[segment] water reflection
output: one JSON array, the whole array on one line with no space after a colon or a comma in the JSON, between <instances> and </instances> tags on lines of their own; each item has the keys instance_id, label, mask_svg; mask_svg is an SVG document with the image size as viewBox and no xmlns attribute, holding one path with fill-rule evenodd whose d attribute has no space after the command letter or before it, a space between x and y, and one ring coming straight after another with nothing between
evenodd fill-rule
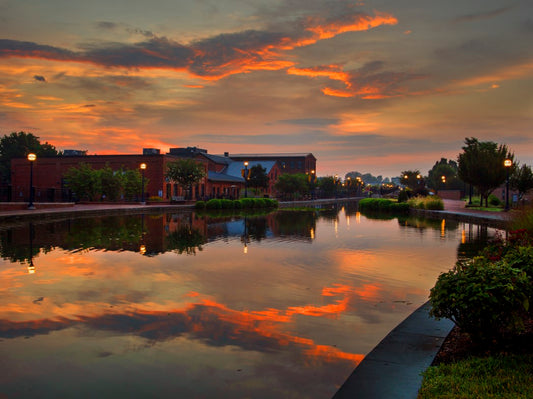
<instances>
[{"instance_id":1,"label":"water reflection","mask_svg":"<svg viewBox=\"0 0 533 399\"><path fill-rule=\"evenodd\" d=\"M199 214L190 212L120 216L28 224L22 228L0 230L0 338L0 357L4 372L0 374L0 393L12 397L191 397L318 398L331 397L362 358L399 322L427 299L427 294L439 273L454 265L457 253L466 256L474 245L493 235L493 230L454 222L426 221L414 219L372 220L349 207L301 211L280 211L265 215Z\"/></svg>"}]
</instances>

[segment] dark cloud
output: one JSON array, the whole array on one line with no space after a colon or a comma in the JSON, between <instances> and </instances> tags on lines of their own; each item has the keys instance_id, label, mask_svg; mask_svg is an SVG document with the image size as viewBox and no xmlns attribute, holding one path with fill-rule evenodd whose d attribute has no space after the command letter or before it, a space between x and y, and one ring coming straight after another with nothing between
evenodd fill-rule
<instances>
[{"instance_id":1,"label":"dark cloud","mask_svg":"<svg viewBox=\"0 0 533 399\"><path fill-rule=\"evenodd\" d=\"M505 7L499 8L498 9L480 13L474 14L470 14L464 15L456 18L451 22L455 23L459 23L470 22L480 20L490 19L496 17L509 11L515 7L513 6L509 6Z\"/></svg>"},{"instance_id":2,"label":"dark cloud","mask_svg":"<svg viewBox=\"0 0 533 399\"><path fill-rule=\"evenodd\" d=\"M154 38L145 42L130 44L115 43L97 46L85 46L85 52L80 54L77 58L85 61L112 67L141 67L178 68L185 68L189 63L195 52L190 48L165 38Z\"/></svg>"},{"instance_id":3,"label":"dark cloud","mask_svg":"<svg viewBox=\"0 0 533 399\"><path fill-rule=\"evenodd\" d=\"M75 53L69 50L68 50L46 45L42 45L31 42L6 39L0 39L0 57L17 57L40 58L54 60L79 60L79 56Z\"/></svg>"},{"instance_id":4,"label":"dark cloud","mask_svg":"<svg viewBox=\"0 0 533 399\"><path fill-rule=\"evenodd\" d=\"M112 30L116 29L119 26L116 23L107 21L99 21L101 22L97 22L96 24L99 29Z\"/></svg>"},{"instance_id":5,"label":"dark cloud","mask_svg":"<svg viewBox=\"0 0 533 399\"><path fill-rule=\"evenodd\" d=\"M34 80L41 82L46 82L46 80L44 76L38 75L34 75Z\"/></svg>"},{"instance_id":6,"label":"dark cloud","mask_svg":"<svg viewBox=\"0 0 533 399\"><path fill-rule=\"evenodd\" d=\"M145 36L148 40L131 44L127 43L96 43L81 45L81 50L76 52L51 46L13 40L0 40L0 57L27 57L92 63L110 67L186 69L198 76L209 78L219 78L232 74L246 72L253 70L277 70L293 66L293 62L282 57L283 52L297 47L306 46L348 31L369 29L373 26L396 23L392 16L378 15L374 16L353 11L342 1L341 13L337 7L332 7L325 17L306 17L299 15L288 24L279 24L277 28L271 26L264 30L249 30L210 37L185 45L164 37L157 37L150 31L136 29L128 31ZM97 25L100 29L113 30L119 26L113 22L101 21Z\"/></svg>"}]
</instances>

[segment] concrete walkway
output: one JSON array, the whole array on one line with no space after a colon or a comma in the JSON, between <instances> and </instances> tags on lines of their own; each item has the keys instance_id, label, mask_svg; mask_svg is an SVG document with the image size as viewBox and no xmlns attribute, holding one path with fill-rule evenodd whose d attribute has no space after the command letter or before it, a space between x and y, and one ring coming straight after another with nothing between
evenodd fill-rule
<instances>
[{"instance_id":1,"label":"concrete walkway","mask_svg":"<svg viewBox=\"0 0 533 399\"><path fill-rule=\"evenodd\" d=\"M429 316L430 303L426 302L393 330L368 354L336 393L333 399L416 399L422 380L421 373L429 367L445 339L455 324L447 319L437 321Z\"/></svg>"}]
</instances>

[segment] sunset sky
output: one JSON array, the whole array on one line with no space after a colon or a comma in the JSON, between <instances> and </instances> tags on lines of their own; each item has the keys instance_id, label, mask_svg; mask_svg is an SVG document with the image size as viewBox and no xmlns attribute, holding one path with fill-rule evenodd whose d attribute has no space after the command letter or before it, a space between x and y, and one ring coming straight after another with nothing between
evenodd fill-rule
<instances>
[{"instance_id":1,"label":"sunset sky","mask_svg":"<svg viewBox=\"0 0 533 399\"><path fill-rule=\"evenodd\" d=\"M0 136L16 131L30 132L59 148L86 150L91 154L140 153L146 147L161 149L162 154L172 147L199 146L213 154L230 153L312 152L317 158L318 175L344 174L353 171L393 177L408 169L418 169L424 174L442 157L456 159L466 136L509 145L519 162L533 165L533 3L529 0L453 0L447 1L351 0L88 0L0 0Z\"/></svg>"}]
</instances>

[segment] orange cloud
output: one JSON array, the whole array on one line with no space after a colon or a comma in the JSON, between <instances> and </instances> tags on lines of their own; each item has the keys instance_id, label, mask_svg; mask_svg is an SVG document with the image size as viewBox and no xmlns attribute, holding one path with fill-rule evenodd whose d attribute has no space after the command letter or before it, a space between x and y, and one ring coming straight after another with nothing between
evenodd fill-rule
<instances>
[{"instance_id":1,"label":"orange cloud","mask_svg":"<svg viewBox=\"0 0 533 399\"><path fill-rule=\"evenodd\" d=\"M345 21L337 21L306 28L309 31L313 32L319 40L329 39L343 33L349 32L369 30L381 25L394 25L398 23L398 20L390 14L379 12L375 12L375 16L357 14L350 17Z\"/></svg>"},{"instance_id":2,"label":"orange cloud","mask_svg":"<svg viewBox=\"0 0 533 399\"><path fill-rule=\"evenodd\" d=\"M321 66L309 68L298 68L294 67L287 70L287 73L291 75L305 76L308 77L326 77L332 80L342 81L347 87L351 86L350 80L350 76L347 72L342 71L340 67L336 65L331 65L329 66Z\"/></svg>"}]
</instances>

